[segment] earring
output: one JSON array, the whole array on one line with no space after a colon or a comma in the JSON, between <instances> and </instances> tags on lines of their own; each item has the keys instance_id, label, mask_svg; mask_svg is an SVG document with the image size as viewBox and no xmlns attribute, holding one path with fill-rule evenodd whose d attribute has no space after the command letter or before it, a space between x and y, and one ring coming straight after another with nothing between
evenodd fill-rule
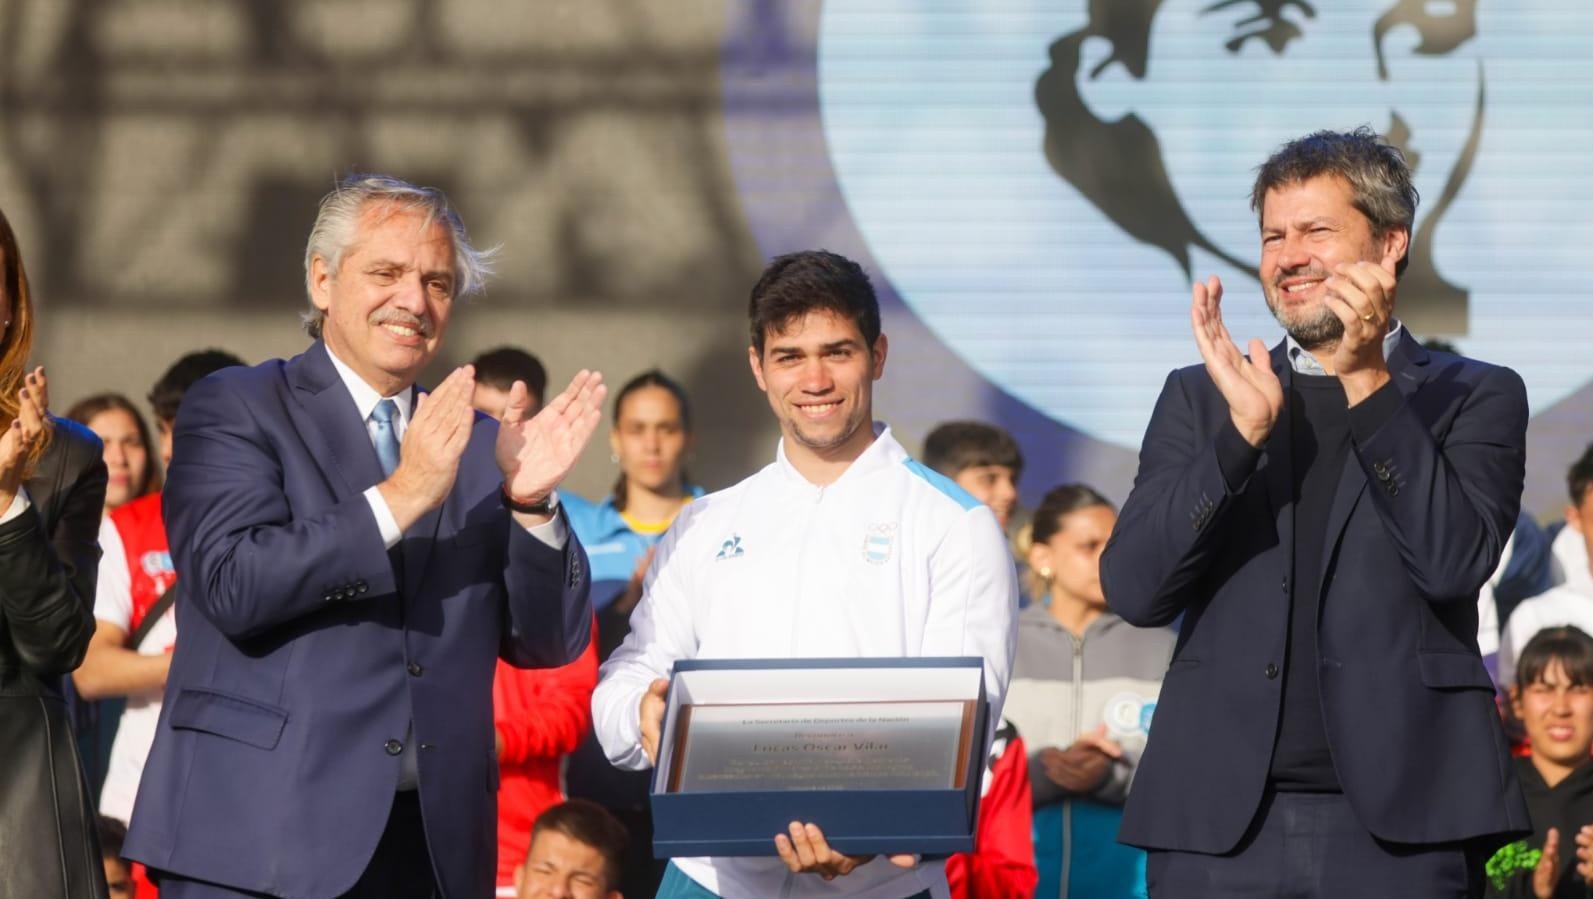
<instances>
[{"instance_id":1,"label":"earring","mask_svg":"<svg viewBox=\"0 0 1593 899\"><path fill-rule=\"evenodd\" d=\"M1047 567L1041 567L1038 572L1041 579L1047 583L1050 583L1053 577L1053 574L1051 569Z\"/></svg>"}]
</instances>

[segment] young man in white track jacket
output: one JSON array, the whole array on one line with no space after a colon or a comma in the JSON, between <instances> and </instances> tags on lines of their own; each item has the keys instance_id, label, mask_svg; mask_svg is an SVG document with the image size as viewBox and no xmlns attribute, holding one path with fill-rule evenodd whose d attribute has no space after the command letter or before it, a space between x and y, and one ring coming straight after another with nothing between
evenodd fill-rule
<instances>
[{"instance_id":1,"label":"young man in white track jacket","mask_svg":"<svg viewBox=\"0 0 1593 899\"><path fill-rule=\"evenodd\" d=\"M676 660L688 658L749 658L977 656L984 658L992 727L998 722L1012 661L1017 588L1012 558L993 514L954 483L913 461L884 425L872 421L871 384L883 374L887 348L874 293L860 266L833 253L803 252L774 259L752 291L750 365L782 428L775 462L735 486L699 499L683 511L659 544L627 640L603 667L594 702L594 726L610 760L622 768L648 768L655 759L667 679ZM794 821L788 833L771 834L768 858L677 858L670 866L659 897L863 897L867 899L941 899L948 895L942 862L912 856L850 857L831 850L816 825Z\"/></svg>"}]
</instances>

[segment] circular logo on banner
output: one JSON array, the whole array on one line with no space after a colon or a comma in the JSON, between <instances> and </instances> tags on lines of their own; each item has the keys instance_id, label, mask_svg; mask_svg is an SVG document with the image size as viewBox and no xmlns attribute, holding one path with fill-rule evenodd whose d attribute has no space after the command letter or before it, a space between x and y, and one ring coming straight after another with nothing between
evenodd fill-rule
<instances>
[{"instance_id":1,"label":"circular logo on banner","mask_svg":"<svg viewBox=\"0 0 1593 899\"><path fill-rule=\"evenodd\" d=\"M1155 702L1135 693L1124 692L1113 695L1107 702L1104 711L1104 717L1108 732L1115 738L1121 739L1137 735L1142 736L1148 734L1151 713L1154 709Z\"/></svg>"},{"instance_id":2,"label":"circular logo on banner","mask_svg":"<svg viewBox=\"0 0 1593 899\"><path fill-rule=\"evenodd\" d=\"M1524 376L1535 412L1575 392L1593 380L1593 356L1567 346L1567 335L1593 334L1593 305L1584 294L1593 274L1593 155L1577 150L1593 144L1593 18L1544 0L1512 4L1346 0L1332 3L1177 0L1133 4L1071 0L928 4L897 2L825 4L817 41L820 111L835 175L853 220L904 301L942 341L990 381L1064 424L1120 446L1137 447L1168 368L1198 361L1188 321L1189 284L1214 273L1225 283L1224 317L1236 339L1281 339L1257 285L1258 225L1248 199L1256 166L1283 142L1318 129L1369 125L1407 153L1422 198L1396 312L1419 338L1445 337L1469 355L1511 366Z\"/></svg>"}]
</instances>

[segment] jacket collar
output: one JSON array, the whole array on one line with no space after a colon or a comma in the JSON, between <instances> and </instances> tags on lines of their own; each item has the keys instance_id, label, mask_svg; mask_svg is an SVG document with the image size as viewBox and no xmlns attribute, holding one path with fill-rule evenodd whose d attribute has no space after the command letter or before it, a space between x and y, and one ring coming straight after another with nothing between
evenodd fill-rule
<instances>
[{"instance_id":1,"label":"jacket collar","mask_svg":"<svg viewBox=\"0 0 1593 899\"><path fill-rule=\"evenodd\" d=\"M1409 396L1427 377L1430 354L1410 333L1408 329L1401 326L1391 337L1396 337L1391 346L1385 345L1385 358L1391 377L1404 395ZM1287 390L1291 383L1294 372L1289 355L1291 340L1286 337L1271 349L1270 356L1273 369Z\"/></svg>"},{"instance_id":2,"label":"jacket collar","mask_svg":"<svg viewBox=\"0 0 1593 899\"><path fill-rule=\"evenodd\" d=\"M909 457L905 450L892 436L889 426L881 422L873 422L872 427L875 439L846 469L835 481L828 485L821 486L812 484L792 464L788 458L783 437L777 445L776 465L788 481L797 486L817 491L833 489L865 477L871 472L904 462Z\"/></svg>"}]
</instances>

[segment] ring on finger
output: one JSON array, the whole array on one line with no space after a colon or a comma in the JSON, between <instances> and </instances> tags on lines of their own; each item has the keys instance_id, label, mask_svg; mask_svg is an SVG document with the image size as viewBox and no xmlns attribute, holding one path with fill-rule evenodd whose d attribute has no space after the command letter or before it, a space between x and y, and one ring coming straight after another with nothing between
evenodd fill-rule
<instances>
[{"instance_id":1,"label":"ring on finger","mask_svg":"<svg viewBox=\"0 0 1593 899\"><path fill-rule=\"evenodd\" d=\"M1367 313L1360 316L1361 320L1369 323L1373 321L1375 317L1373 313Z\"/></svg>"}]
</instances>

